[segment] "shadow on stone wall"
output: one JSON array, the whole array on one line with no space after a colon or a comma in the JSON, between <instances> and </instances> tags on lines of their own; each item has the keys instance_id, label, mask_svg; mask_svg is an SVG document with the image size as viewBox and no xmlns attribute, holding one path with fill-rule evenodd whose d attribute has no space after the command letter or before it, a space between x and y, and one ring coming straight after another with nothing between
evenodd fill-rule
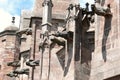
<instances>
[{"instance_id":1,"label":"shadow on stone wall","mask_svg":"<svg viewBox=\"0 0 120 80\"><path fill-rule=\"evenodd\" d=\"M70 45L70 41L69 44L67 46L68 49L67 50L68 54L67 52L68 55L67 56L68 58L66 62L65 61L64 70L64 77L66 77L69 71L69 70L73 56L73 52L72 47L73 47L71 43Z\"/></svg>"},{"instance_id":2,"label":"shadow on stone wall","mask_svg":"<svg viewBox=\"0 0 120 80\"><path fill-rule=\"evenodd\" d=\"M95 40L93 40L94 38L94 32L92 32L93 34L91 35L91 32L88 32L87 32L90 27L90 23L87 17L86 18L82 23L82 28L83 26L82 30L82 34L80 35L82 35L81 39L82 37L81 42L81 66L80 64L81 68L80 67L81 71L81 75L82 79L81 77L81 80L89 80L91 72L91 66L92 54L94 51L94 43L92 43L92 44L88 41L92 39L93 41ZM93 38L91 38L91 39L87 38L91 36L92 36L93 36ZM82 76L83 74L84 76L82 78Z\"/></svg>"},{"instance_id":3,"label":"shadow on stone wall","mask_svg":"<svg viewBox=\"0 0 120 80\"><path fill-rule=\"evenodd\" d=\"M80 65L81 58L80 54L81 56L81 37L82 33L81 18L81 13L77 14L79 15L79 17L75 19L75 27L76 25L75 30L76 30L74 34L73 32L73 36L75 33L75 37L73 37L73 43L71 40L70 43L68 39L68 43L70 44L67 45L68 49L68 59L64 69L64 77L66 77L69 72L69 68L72 67L73 69L73 64L74 66L75 73L74 77L75 75L75 80L79 80L80 74L80 67L81 63ZM72 59L74 59L74 64L73 63ZM77 78L79 79L76 79Z\"/></svg>"},{"instance_id":4,"label":"shadow on stone wall","mask_svg":"<svg viewBox=\"0 0 120 80\"><path fill-rule=\"evenodd\" d=\"M112 16L105 16L104 30L103 32L102 45L102 56L105 62L106 62L107 58L107 48L111 47L110 46L109 42L107 41L109 41L108 37L111 29L111 26Z\"/></svg>"}]
</instances>

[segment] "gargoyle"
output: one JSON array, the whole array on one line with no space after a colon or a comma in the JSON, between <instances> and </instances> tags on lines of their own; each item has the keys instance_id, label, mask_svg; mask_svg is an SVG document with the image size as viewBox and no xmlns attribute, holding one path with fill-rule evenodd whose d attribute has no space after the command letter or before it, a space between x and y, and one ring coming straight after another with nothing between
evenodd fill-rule
<instances>
[{"instance_id":1,"label":"gargoyle","mask_svg":"<svg viewBox=\"0 0 120 80\"><path fill-rule=\"evenodd\" d=\"M61 32L58 31L57 33L53 34L53 35L57 37L61 37L67 40L70 39L72 40L73 38L73 32L71 31L67 31L65 30Z\"/></svg>"},{"instance_id":2,"label":"gargoyle","mask_svg":"<svg viewBox=\"0 0 120 80\"><path fill-rule=\"evenodd\" d=\"M30 60L26 62L26 65L32 67L39 66L39 60Z\"/></svg>"},{"instance_id":3,"label":"gargoyle","mask_svg":"<svg viewBox=\"0 0 120 80\"><path fill-rule=\"evenodd\" d=\"M9 73L5 75L8 75L6 76L13 77L18 77L18 74L16 74L12 72Z\"/></svg>"},{"instance_id":4,"label":"gargoyle","mask_svg":"<svg viewBox=\"0 0 120 80\"><path fill-rule=\"evenodd\" d=\"M110 11L111 8L109 3L106 8L101 6L102 7L96 7L96 5L94 4L92 5L91 6L92 11L98 15L103 16L110 16L108 15L112 16L111 9Z\"/></svg>"},{"instance_id":5,"label":"gargoyle","mask_svg":"<svg viewBox=\"0 0 120 80\"><path fill-rule=\"evenodd\" d=\"M32 29L31 28L28 28L21 30L16 33L20 35L24 34L28 35L32 35Z\"/></svg>"},{"instance_id":6,"label":"gargoyle","mask_svg":"<svg viewBox=\"0 0 120 80\"><path fill-rule=\"evenodd\" d=\"M7 66L18 67L20 67L20 62L18 61L15 61L7 63Z\"/></svg>"},{"instance_id":7,"label":"gargoyle","mask_svg":"<svg viewBox=\"0 0 120 80\"><path fill-rule=\"evenodd\" d=\"M26 69L17 69L13 71L13 73L18 74L27 74L28 76L29 72L29 69L28 68Z\"/></svg>"},{"instance_id":8,"label":"gargoyle","mask_svg":"<svg viewBox=\"0 0 120 80\"><path fill-rule=\"evenodd\" d=\"M50 39L53 43L57 43L58 45L65 46L65 43L68 39L68 41L72 41L73 39L73 32L71 31L66 31L66 29L61 32L59 32L59 31L53 34L51 34Z\"/></svg>"},{"instance_id":9,"label":"gargoyle","mask_svg":"<svg viewBox=\"0 0 120 80\"><path fill-rule=\"evenodd\" d=\"M59 45L65 46L65 39L60 37L52 36L50 36L50 38L53 43L57 43Z\"/></svg>"}]
</instances>

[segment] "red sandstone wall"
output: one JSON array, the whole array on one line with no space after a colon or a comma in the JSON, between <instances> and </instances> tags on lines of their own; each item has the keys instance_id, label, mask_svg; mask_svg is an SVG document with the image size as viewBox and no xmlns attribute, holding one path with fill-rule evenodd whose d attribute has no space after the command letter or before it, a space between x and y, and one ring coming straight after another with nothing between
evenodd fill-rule
<instances>
[{"instance_id":1,"label":"red sandstone wall","mask_svg":"<svg viewBox=\"0 0 120 80\"><path fill-rule=\"evenodd\" d=\"M68 9L69 4L72 3L77 3L80 1L78 0L52 0L54 6L53 7L53 14L55 14L58 16L64 15L65 16L66 12L65 14L67 7ZM35 3L33 11L33 15L35 16L39 16L42 15L42 6L43 0L36 0ZM57 15L58 13L59 15Z\"/></svg>"},{"instance_id":2,"label":"red sandstone wall","mask_svg":"<svg viewBox=\"0 0 120 80\"><path fill-rule=\"evenodd\" d=\"M35 55L35 60L40 60L40 66L37 66L34 70L34 79L36 80L40 80L41 65L41 54L42 54L39 50L40 39L41 27L41 20L39 20L40 22L39 26L37 27L36 36L36 40ZM52 52L51 58L52 56L51 60L52 58L51 63L51 74L52 76L50 78L52 78L51 80L53 79L52 75L53 76L55 76L57 77L53 77L56 79L55 80L57 79L55 78L58 78L59 76L63 76L63 74L59 72L61 71L62 72L63 71L59 61L55 52L56 49L53 51ZM27 35L23 34L22 36L26 38L26 41L24 41L20 40L22 41L20 45L20 52L25 51L31 48L32 51L33 45L33 36L30 35L29 38ZM57 31L58 29L58 27L63 27L64 21L62 20L53 20L52 23L53 24L52 31ZM26 80L26 76L25 78L26 75L24 75L19 78L20 79ZM29 67L30 71L30 73L28 77L31 78L31 67L28 66L27 67ZM26 68L26 64L25 63L24 61L24 67L21 68ZM48 63L44 63L42 64L46 64ZM31 55L30 58L32 57ZM61 77L59 78L63 78Z\"/></svg>"},{"instance_id":3,"label":"red sandstone wall","mask_svg":"<svg viewBox=\"0 0 120 80\"><path fill-rule=\"evenodd\" d=\"M120 4L119 0L105 0L105 2L104 6L105 6L110 3L111 7L112 15L113 13L112 17L108 17L96 16L96 20L95 33L96 37L95 35L95 52L92 57L92 63L91 76L91 80L101 80L106 79L110 77L117 76L115 75L120 75L120 64L119 66L120 60L119 61L120 55L120 35L119 37L120 29L120 23L119 25L120 16L119 18L120 12Z\"/></svg>"},{"instance_id":4,"label":"red sandstone wall","mask_svg":"<svg viewBox=\"0 0 120 80\"><path fill-rule=\"evenodd\" d=\"M15 47L15 43L16 37L14 36L8 35L10 36L6 36L0 37L0 47L1 45L0 50L0 63L1 67L0 72L0 80L9 80L14 79L7 76L5 75L7 74L13 70L13 67L11 67L7 66L7 63L10 62L14 61L14 55L16 51ZM1 40L6 40L4 42Z\"/></svg>"}]
</instances>

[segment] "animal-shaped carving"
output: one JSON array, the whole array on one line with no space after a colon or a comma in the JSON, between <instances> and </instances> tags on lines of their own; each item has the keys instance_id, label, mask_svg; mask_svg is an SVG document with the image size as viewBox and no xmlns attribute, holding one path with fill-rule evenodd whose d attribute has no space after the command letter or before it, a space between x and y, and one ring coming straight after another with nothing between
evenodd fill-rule
<instances>
[{"instance_id":1,"label":"animal-shaped carving","mask_svg":"<svg viewBox=\"0 0 120 80\"><path fill-rule=\"evenodd\" d=\"M39 60L30 60L26 62L26 65L32 67L39 66Z\"/></svg>"}]
</instances>

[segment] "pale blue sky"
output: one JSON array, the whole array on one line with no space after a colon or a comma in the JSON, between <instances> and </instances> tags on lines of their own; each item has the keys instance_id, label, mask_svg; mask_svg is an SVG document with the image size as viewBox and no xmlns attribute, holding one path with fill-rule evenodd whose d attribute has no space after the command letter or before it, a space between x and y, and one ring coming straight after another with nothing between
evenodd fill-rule
<instances>
[{"instance_id":1,"label":"pale blue sky","mask_svg":"<svg viewBox=\"0 0 120 80\"><path fill-rule=\"evenodd\" d=\"M0 0L0 31L5 30L3 29L11 24L11 17L14 16L16 17L16 26L19 26L19 22L20 18L21 10L25 9L28 10L32 10L34 3L35 0ZM92 3L95 1L93 0L80 0L80 4L83 8L85 6L83 5L87 2Z\"/></svg>"},{"instance_id":2,"label":"pale blue sky","mask_svg":"<svg viewBox=\"0 0 120 80\"><path fill-rule=\"evenodd\" d=\"M80 5L83 7L85 7L85 3L89 2L87 3L92 4L94 3L94 0L78 0L80 1Z\"/></svg>"},{"instance_id":3,"label":"pale blue sky","mask_svg":"<svg viewBox=\"0 0 120 80\"><path fill-rule=\"evenodd\" d=\"M12 16L15 16L16 18L16 22L15 24L18 28L19 26L20 18L21 10L25 9L28 10L32 10L34 2L34 0L0 0L0 32L4 30L4 28L10 25L11 25Z\"/></svg>"},{"instance_id":4,"label":"pale blue sky","mask_svg":"<svg viewBox=\"0 0 120 80\"><path fill-rule=\"evenodd\" d=\"M17 15L15 14L20 15L22 9L31 9L33 6L34 0L0 0L0 8L4 9L5 11L10 13L12 15Z\"/></svg>"}]
</instances>

